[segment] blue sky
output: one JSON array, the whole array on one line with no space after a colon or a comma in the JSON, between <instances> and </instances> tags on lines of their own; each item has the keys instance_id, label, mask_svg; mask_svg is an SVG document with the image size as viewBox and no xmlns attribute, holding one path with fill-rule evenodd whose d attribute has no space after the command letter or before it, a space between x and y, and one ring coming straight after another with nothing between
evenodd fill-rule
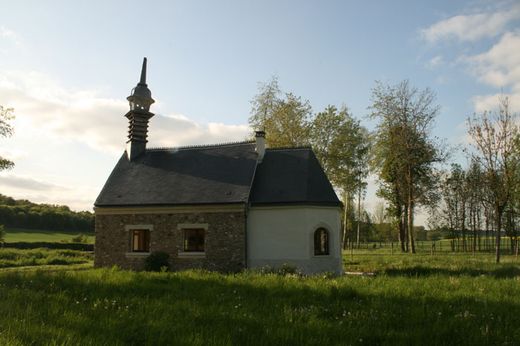
<instances>
[{"instance_id":1,"label":"blue sky","mask_svg":"<svg viewBox=\"0 0 520 346\"><path fill-rule=\"evenodd\" d=\"M0 173L0 188L4 193L43 202L66 203L77 209L89 209L118 157L124 149L126 98L138 79L142 56L149 58L149 85L156 101L150 132L150 144L169 146L237 140L245 137L251 101L259 84L277 74L282 88L309 100L316 112L331 104L346 104L367 126L371 126L365 118L375 79L394 84L406 78L419 88L430 87L435 91L442 109L434 132L452 143L463 143L465 139L464 119L474 112L494 107L499 92L511 95L515 110L520 106L520 3L512 1L161 1L140 2L134 1L1 1L0 5L3 15L0 19L0 104L15 107L15 137L0 140L0 154L14 159L17 165L12 171ZM374 204L373 193L369 193L367 204Z\"/></svg>"}]
</instances>

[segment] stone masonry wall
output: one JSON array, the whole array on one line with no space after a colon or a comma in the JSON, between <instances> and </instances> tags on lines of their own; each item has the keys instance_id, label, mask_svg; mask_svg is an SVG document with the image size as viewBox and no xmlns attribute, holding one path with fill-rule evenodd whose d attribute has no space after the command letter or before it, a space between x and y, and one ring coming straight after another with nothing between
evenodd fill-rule
<instances>
[{"instance_id":1,"label":"stone masonry wall","mask_svg":"<svg viewBox=\"0 0 520 346\"><path fill-rule=\"evenodd\" d=\"M150 235L150 252L160 251L169 253L171 270L180 270L192 268L199 268L227 272L235 272L244 269L246 265L245 212L196 212L192 213L108 215L96 212L95 223L96 238L95 243L95 267L101 267L112 266L116 265L125 269L142 270L146 256L130 253L131 240L130 233L125 227L129 225L153 225ZM179 252L183 251L184 232L178 228L178 224L208 224L208 228L205 234L205 258L179 258Z\"/></svg>"}]
</instances>

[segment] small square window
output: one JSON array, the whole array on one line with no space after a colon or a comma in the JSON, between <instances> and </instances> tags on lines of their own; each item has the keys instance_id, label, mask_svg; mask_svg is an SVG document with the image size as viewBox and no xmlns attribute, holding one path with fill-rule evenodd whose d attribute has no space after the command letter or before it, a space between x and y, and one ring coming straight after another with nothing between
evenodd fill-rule
<instances>
[{"instance_id":1,"label":"small square window","mask_svg":"<svg viewBox=\"0 0 520 346\"><path fill-rule=\"evenodd\" d=\"M150 231L148 230L131 230L131 251L134 252L149 252L150 250Z\"/></svg>"},{"instance_id":2,"label":"small square window","mask_svg":"<svg viewBox=\"0 0 520 346\"><path fill-rule=\"evenodd\" d=\"M184 242L183 251L188 252L205 252L205 229L184 229Z\"/></svg>"}]
</instances>

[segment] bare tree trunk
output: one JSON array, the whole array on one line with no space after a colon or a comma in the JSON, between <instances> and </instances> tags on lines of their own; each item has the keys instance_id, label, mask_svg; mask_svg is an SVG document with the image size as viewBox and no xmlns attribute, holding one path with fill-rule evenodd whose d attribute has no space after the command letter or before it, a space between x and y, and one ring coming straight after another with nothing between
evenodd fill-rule
<instances>
[{"instance_id":1,"label":"bare tree trunk","mask_svg":"<svg viewBox=\"0 0 520 346\"><path fill-rule=\"evenodd\" d=\"M405 227L403 221L403 210L400 210L400 213L398 221L399 233L399 238L401 249L402 252L406 252L405 243L406 242Z\"/></svg>"},{"instance_id":2,"label":"bare tree trunk","mask_svg":"<svg viewBox=\"0 0 520 346\"><path fill-rule=\"evenodd\" d=\"M496 240L495 244L496 254L496 263L500 263L500 250L501 232L500 234L502 219L501 221L502 215L500 211L500 207L496 207L496 223L497 227L496 234Z\"/></svg>"},{"instance_id":3,"label":"bare tree trunk","mask_svg":"<svg viewBox=\"0 0 520 346\"><path fill-rule=\"evenodd\" d=\"M409 246L408 250L413 254L417 253L416 252L414 238L414 221L413 217L414 211L414 203L413 199L414 197L413 184L412 173L410 168L408 168L408 191L407 195L408 213L407 217Z\"/></svg>"},{"instance_id":4,"label":"bare tree trunk","mask_svg":"<svg viewBox=\"0 0 520 346\"><path fill-rule=\"evenodd\" d=\"M360 231L361 213L361 188L359 188L358 193L358 204L357 227L357 240L356 238L357 243L357 247L359 250L360 244Z\"/></svg>"},{"instance_id":5,"label":"bare tree trunk","mask_svg":"<svg viewBox=\"0 0 520 346\"><path fill-rule=\"evenodd\" d=\"M478 237L478 250L480 253L481 249L481 218L480 209L477 205L476 210L477 223Z\"/></svg>"},{"instance_id":6,"label":"bare tree trunk","mask_svg":"<svg viewBox=\"0 0 520 346\"><path fill-rule=\"evenodd\" d=\"M466 222L465 224L466 218L466 204L464 198L461 203L462 212L461 219L462 242L463 253L467 251L466 240Z\"/></svg>"},{"instance_id":7,"label":"bare tree trunk","mask_svg":"<svg viewBox=\"0 0 520 346\"><path fill-rule=\"evenodd\" d=\"M510 243L510 254L514 254L514 242L513 240L516 236L515 220L514 215L513 206L511 206L509 211L508 212L508 224Z\"/></svg>"},{"instance_id":8,"label":"bare tree trunk","mask_svg":"<svg viewBox=\"0 0 520 346\"><path fill-rule=\"evenodd\" d=\"M472 211L471 220L472 218L472 224L473 238L473 242L472 249L473 253L476 253L477 249L477 224L476 226L477 219L477 215L476 209L474 204L471 209Z\"/></svg>"},{"instance_id":9,"label":"bare tree trunk","mask_svg":"<svg viewBox=\"0 0 520 346\"><path fill-rule=\"evenodd\" d=\"M348 195L346 191L344 193L344 211L343 230L343 248L344 250L347 249L348 242L347 231L347 218L348 212L347 214L348 206Z\"/></svg>"},{"instance_id":10,"label":"bare tree trunk","mask_svg":"<svg viewBox=\"0 0 520 346\"><path fill-rule=\"evenodd\" d=\"M489 237L489 213L487 209L487 208L484 210L485 214L485 239L484 246L486 253L489 249L488 245Z\"/></svg>"},{"instance_id":11,"label":"bare tree trunk","mask_svg":"<svg viewBox=\"0 0 520 346\"><path fill-rule=\"evenodd\" d=\"M413 203L414 202L409 199L409 203L408 218L408 224L409 244L409 249L408 249L412 254L416 253L414 237L413 226L414 222L413 217L413 211L414 207Z\"/></svg>"},{"instance_id":12,"label":"bare tree trunk","mask_svg":"<svg viewBox=\"0 0 520 346\"><path fill-rule=\"evenodd\" d=\"M404 230L404 237L405 252L409 252L409 238L408 219L408 208L405 204L403 207L403 217L402 221Z\"/></svg>"}]
</instances>

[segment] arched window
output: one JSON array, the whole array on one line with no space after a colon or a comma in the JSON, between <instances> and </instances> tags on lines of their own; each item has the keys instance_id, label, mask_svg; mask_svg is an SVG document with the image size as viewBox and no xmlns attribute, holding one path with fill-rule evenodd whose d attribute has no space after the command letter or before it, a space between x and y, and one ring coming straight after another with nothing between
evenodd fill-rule
<instances>
[{"instance_id":1,"label":"arched window","mask_svg":"<svg viewBox=\"0 0 520 346\"><path fill-rule=\"evenodd\" d=\"M314 255L329 255L329 235L328 231L324 228L318 228L314 233Z\"/></svg>"}]
</instances>

